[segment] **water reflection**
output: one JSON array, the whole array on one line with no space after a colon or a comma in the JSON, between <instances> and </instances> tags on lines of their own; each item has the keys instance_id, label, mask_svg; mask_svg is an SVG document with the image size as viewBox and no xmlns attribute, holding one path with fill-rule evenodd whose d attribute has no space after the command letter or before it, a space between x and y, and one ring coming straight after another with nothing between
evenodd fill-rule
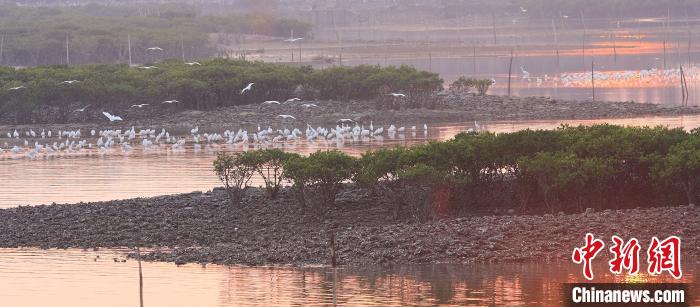
<instances>
[{"instance_id":1,"label":"water reflection","mask_svg":"<svg viewBox=\"0 0 700 307\"><path fill-rule=\"evenodd\" d=\"M307 305L390 306L423 305L557 305L561 305L561 282L583 282L578 276L580 268L574 265L533 263L519 264L425 265L333 269L325 267L292 268L288 267L253 267L208 265L204 267L196 264L180 266L164 263L144 263L144 296L146 306L240 306L263 305L268 306ZM138 301L137 265L135 261L120 262L123 251L99 251L15 249L0 249L0 294L3 298L3 306L106 306L135 306ZM698 264L685 264L683 282L692 283L696 280L693 274ZM597 273L597 282L614 281L614 277ZM700 303L698 288L691 288L691 293L696 299L695 304ZM666 280L651 278L646 282L661 282ZM602 272L605 266L595 268Z\"/></svg>"}]
</instances>

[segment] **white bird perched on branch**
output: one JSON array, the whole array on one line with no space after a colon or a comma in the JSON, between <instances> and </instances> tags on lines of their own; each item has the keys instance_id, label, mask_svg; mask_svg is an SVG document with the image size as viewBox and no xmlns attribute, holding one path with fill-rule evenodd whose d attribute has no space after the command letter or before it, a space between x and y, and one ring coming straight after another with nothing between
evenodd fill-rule
<instances>
[{"instance_id":1,"label":"white bird perched on branch","mask_svg":"<svg viewBox=\"0 0 700 307\"><path fill-rule=\"evenodd\" d=\"M114 115L111 114L107 112L103 112L101 113L111 121L109 122L120 121L123 119L121 117Z\"/></svg>"},{"instance_id":2,"label":"white bird perched on branch","mask_svg":"<svg viewBox=\"0 0 700 307\"><path fill-rule=\"evenodd\" d=\"M163 49L159 47L155 46L156 47L150 47L145 50L154 51L163 51Z\"/></svg>"},{"instance_id":3,"label":"white bird perched on branch","mask_svg":"<svg viewBox=\"0 0 700 307\"><path fill-rule=\"evenodd\" d=\"M184 64L187 64L185 65L192 66L201 66L202 64L198 62L188 62Z\"/></svg>"},{"instance_id":4,"label":"white bird perched on branch","mask_svg":"<svg viewBox=\"0 0 700 307\"><path fill-rule=\"evenodd\" d=\"M256 83L249 83L246 87L242 89L240 93L243 94L248 91L252 90L252 86Z\"/></svg>"},{"instance_id":5,"label":"white bird perched on branch","mask_svg":"<svg viewBox=\"0 0 700 307\"><path fill-rule=\"evenodd\" d=\"M131 108L142 108L149 105L150 104L145 104L145 103L143 104L139 104L131 105L130 109Z\"/></svg>"},{"instance_id":6,"label":"white bird perched on branch","mask_svg":"<svg viewBox=\"0 0 700 307\"><path fill-rule=\"evenodd\" d=\"M18 87L14 87L7 89L11 91L22 89L24 89L27 87L23 86L16 86Z\"/></svg>"},{"instance_id":7,"label":"white bird perched on branch","mask_svg":"<svg viewBox=\"0 0 700 307\"><path fill-rule=\"evenodd\" d=\"M297 119L294 116L290 115L278 115L277 117L284 119Z\"/></svg>"},{"instance_id":8,"label":"white bird perched on branch","mask_svg":"<svg viewBox=\"0 0 700 307\"><path fill-rule=\"evenodd\" d=\"M74 110L73 112L83 112L91 105L87 105L82 108Z\"/></svg>"},{"instance_id":9,"label":"white bird perched on branch","mask_svg":"<svg viewBox=\"0 0 700 307\"><path fill-rule=\"evenodd\" d=\"M387 95L389 95L395 97L402 98L406 97L406 95L401 93L391 93Z\"/></svg>"},{"instance_id":10,"label":"white bird perched on branch","mask_svg":"<svg viewBox=\"0 0 700 307\"><path fill-rule=\"evenodd\" d=\"M168 104L179 103L179 101L177 100L165 100L167 101L163 101L162 104Z\"/></svg>"}]
</instances>

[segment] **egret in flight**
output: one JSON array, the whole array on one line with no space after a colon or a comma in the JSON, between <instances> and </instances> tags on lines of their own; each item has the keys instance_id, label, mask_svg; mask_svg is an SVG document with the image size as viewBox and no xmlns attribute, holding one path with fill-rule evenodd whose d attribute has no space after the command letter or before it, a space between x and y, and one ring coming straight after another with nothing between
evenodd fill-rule
<instances>
[{"instance_id":1,"label":"egret in flight","mask_svg":"<svg viewBox=\"0 0 700 307\"><path fill-rule=\"evenodd\" d=\"M91 105L87 105L82 108L74 110L73 112L83 112Z\"/></svg>"},{"instance_id":2,"label":"egret in flight","mask_svg":"<svg viewBox=\"0 0 700 307\"><path fill-rule=\"evenodd\" d=\"M240 93L243 94L248 91L252 90L252 86L256 83L249 83L246 87L242 89Z\"/></svg>"},{"instance_id":3,"label":"egret in flight","mask_svg":"<svg viewBox=\"0 0 700 307\"><path fill-rule=\"evenodd\" d=\"M114 115L111 114L107 112L103 112L101 113L111 121L109 122L120 121L123 119L121 117Z\"/></svg>"}]
</instances>

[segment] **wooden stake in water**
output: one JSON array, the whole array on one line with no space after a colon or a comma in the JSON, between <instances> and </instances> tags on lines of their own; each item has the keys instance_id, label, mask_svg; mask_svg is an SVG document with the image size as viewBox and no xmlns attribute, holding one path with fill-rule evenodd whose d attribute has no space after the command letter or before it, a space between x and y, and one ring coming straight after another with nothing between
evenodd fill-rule
<instances>
[{"instance_id":1,"label":"wooden stake in water","mask_svg":"<svg viewBox=\"0 0 700 307\"><path fill-rule=\"evenodd\" d=\"M665 71L667 66L666 53L666 40L664 40L663 43L663 68Z\"/></svg>"},{"instance_id":2,"label":"wooden stake in water","mask_svg":"<svg viewBox=\"0 0 700 307\"><path fill-rule=\"evenodd\" d=\"M594 103L595 101L595 84L594 79L595 81L594 74L594 59L592 59L591 66L591 73L592 91L592 97Z\"/></svg>"},{"instance_id":3,"label":"wooden stake in water","mask_svg":"<svg viewBox=\"0 0 700 307\"><path fill-rule=\"evenodd\" d=\"M68 35L67 35L65 40L66 52L66 65L70 65L69 50L68 39Z\"/></svg>"},{"instance_id":4,"label":"wooden stake in water","mask_svg":"<svg viewBox=\"0 0 700 307\"><path fill-rule=\"evenodd\" d=\"M497 41L496 26L495 17L495 13L492 13L492 21L493 39L494 45L497 45Z\"/></svg>"},{"instance_id":5,"label":"wooden stake in water","mask_svg":"<svg viewBox=\"0 0 700 307\"><path fill-rule=\"evenodd\" d=\"M583 29L582 42L582 60L585 66L585 57L586 37L587 31L584 16L582 10L580 13L581 21Z\"/></svg>"},{"instance_id":6,"label":"wooden stake in water","mask_svg":"<svg viewBox=\"0 0 700 307\"><path fill-rule=\"evenodd\" d=\"M182 61L185 62L185 55L184 44L184 40L182 34L180 34L181 52Z\"/></svg>"},{"instance_id":7,"label":"wooden stake in water","mask_svg":"<svg viewBox=\"0 0 700 307\"><path fill-rule=\"evenodd\" d=\"M432 72L432 56L430 52L429 51L428 58L428 64L429 68L428 69L429 72Z\"/></svg>"},{"instance_id":8,"label":"wooden stake in water","mask_svg":"<svg viewBox=\"0 0 700 307\"><path fill-rule=\"evenodd\" d=\"M476 53L476 47L473 47L473 58L472 56L473 62L472 60L473 68L473 72L475 76L477 72Z\"/></svg>"},{"instance_id":9,"label":"wooden stake in water","mask_svg":"<svg viewBox=\"0 0 700 307\"><path fill-rule=\"evenodd\" d=\"M139 291L140 307L144 307L143 298L143 279L142 272L141 259L140 248L138 245L136 248L138 265L139 277Z\"/></svg>"},{"instance_id":10,"label":"wooden stake in water","mask_svg":"<svg viewBox=\"0 0 700 307\"><path fill-rule=\"evenodd\" d=\"M0 39L0 64L3 63L3 57L4 45L5 33L3 33L1 38Z\"/></svg>"},{"instance_id":11,"label":"wooden stake in water","mask_svg":"<svg viewBox=\"0 0 700 307\"><path fill-rule=\"evenodd\" d=\"M129 66L131 66L133 65L132 60L131 47L131 43L130 36L128 33L127 37L128 43L128 54Z\"/></svg>"},{"instance_id":12,"label":"wooden stake in water","mask_svg":"<svg viewBox=\"0 0 700 307\"><path fill-rule=\"evenodd\" d=\"M682 64L680 66L681 81L682 97L682 104L684 107L687 106L688 97L689 95L687 83L685 76L684 71Z\"/></svg>"},{"instance_id":13,"label":"wooden stake in water","mask_svg":"<svg viewBox=\"0 0 700 307\"><path fill-rule=\"evenodd\" d=\"M513 50L511 49L509 64L508 75L508 91L507 93L509 98L511 95L511 79L512 73L513 55Z\"/></svg>"}]
</instances>

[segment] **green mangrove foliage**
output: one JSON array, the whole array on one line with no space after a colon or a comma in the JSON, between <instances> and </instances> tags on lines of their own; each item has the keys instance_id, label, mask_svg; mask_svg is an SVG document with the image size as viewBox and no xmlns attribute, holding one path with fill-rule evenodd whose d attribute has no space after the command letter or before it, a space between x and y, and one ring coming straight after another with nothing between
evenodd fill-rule
<instances>
[{"instance_id":1,"label":"green mangrove foliage","mask_svg":"<svg viewBox=\"0 0 700 307\"><path fill-rule=\"evenodd\" d=\"M454 92L463 93L469 93L473 88L480 96L486 95L490 86L493 85L493 81L488 79L481 79L467 78L463 76L450 83L449 89Z\"/></svg>"},{"instance_id":2,"label":"green mangrove foliage","mask_svg":"<svg viewBox=\"0 0 700 307\"><path fill-rule=\"evenodd\" d=\"M226 106L258 103L268 100L283 100L300 95L306 99L366 99L376 97L392 97L385 94L392 91L404 92L410 97L428 96L442 86L442 81L437 74L420 71L408 66L396 67L363 66L316 69L260 62L214 59L201 62L201 65L190 65L174 60L152 65L150 69L132 67L121 65L50 66L19 69L0 67L0 119L11 117L17 123L42 121L32 117L32 112L39 107L56 109L51 121L67 121L71 112L77 108L90 104L88 111L96 114L104 110L114 112L134 104L159 104L166 100L177 100L181 103L160 106L176 109L194 109L203 110ZM241 94L241 90L250 82L256 83L251 91ZM25 87L17 90L8 90L19 86ZM412 106L407 102L401 102L406 107ZM70 84L63 81L78 80Z\"/></svg>"},{"instance_id":3,"label":"green mangrove foliage","mask_svg":"<svg viewBox=\"0 0 700 307\"><path fill-rule=\"evenodd\" d=\"M315 212L324 213L334 204L335 198L341 187L342 183L352 178L355 173L356 159L341 152L336 150L330 151L319 151L311 154L307 157L297 155L291 157L284 162L284 176L292 182L292 186L297 197L303 207L305 207L310 204L315 210ZM317 197L311 200L310 196Z\"/></svg>"},{"instance_id":4,"label":"green mangrove foliage","mask_svg":"<svg viewBox=\"0 0 700 307\"><path fill-rule=\"evenodd\" d=\"M314 200L314 211L323 213L331 208L342 183L352 181L368 188L386 204L393 217L425 219L448 215L504 213L512 209L522 213L563 212L581 212L587 208L612 209L657 206L696 202L700 188L700 132L688 133L681 129L597 125L573 127L564 126L554 130L527 130L511 133L463 133L450 140L406 148L400 147L370 151L356 159L337 151L322 151L306 156L265 151L248 155L277 156L283 168L282 175L291 184L302 206ZM256 162L254 167L263 167L264 163Z\"/></svg>"},{"instance_id":5,"label":"green mangrove foliage","mask_svg":"<svg viewBox=\"0 0 700 307\"><path fill-rule=\"evenodd\" d=\"M213 163L215 173L222 182L229 197L230 203L233 206L238 205L240 203L248 184L256 170L257 165L255 160L251 159L249 155L242 153L229 154L225 153L219 153Z\"/></svg>"},{"instance_id":6,"label":"green mangrove foliage","mask_svg":"<svg viewBox=\"0 0 700 307\"><path fill-rule=\"evenodd\" d=\"M130 6L89 4L85 6L60 8L56 7L38 7L0 6L0 27L3 43L1 65L28 66L66 64L66 43L68 43L70 64L103 63L129 63L129 37L131 46L131 55L133 63L142 63L182 57L189 59L214 56L217 52L216 45L236 46L242 34L257 34L281 37L288 37L292 31L299 37L307 36L312 25L297 20L261 15L203 15L195 6L182 4L150 5L141 4ZM163 50L147 50L156 46Z\"/></svg>"}]
</instances>

